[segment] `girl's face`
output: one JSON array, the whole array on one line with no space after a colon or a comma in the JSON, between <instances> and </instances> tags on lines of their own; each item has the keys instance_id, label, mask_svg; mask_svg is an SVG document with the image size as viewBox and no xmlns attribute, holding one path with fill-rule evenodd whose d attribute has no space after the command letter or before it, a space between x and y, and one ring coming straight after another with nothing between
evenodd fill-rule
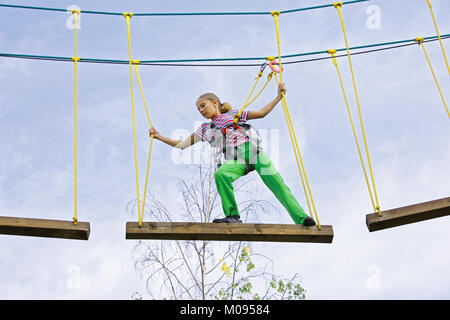
<instances>
[{"instance_id":1,"label":"girl's face","mask_svg":"<svg viewBox=\"0 0 450 320\"><path fill-rule=\"evenodd\" d=\"M196 103L198 110L203 117L207 119L212 119L218 115L220 113L218 109L218 103L217 101L213 101L209 99L205 98L201 98Z\"/></svg>"}]
</instances>

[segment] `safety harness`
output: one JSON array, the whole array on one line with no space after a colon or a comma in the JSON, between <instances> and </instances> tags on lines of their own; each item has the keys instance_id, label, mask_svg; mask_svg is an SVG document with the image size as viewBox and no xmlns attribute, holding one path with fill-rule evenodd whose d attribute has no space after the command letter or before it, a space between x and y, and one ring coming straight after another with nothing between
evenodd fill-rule
<instances>
[{"instance_id":1,"label":"safety harness","mask_svg":"<svg viewBox=\"0 0 450 320\"><path fill-rule=\"evenodd\" d=\"M241 161L245 166L245 175L254 170L258 153L261 149L261 139L257 130L250 124L242 122L240 117L236 123L232 123L224 128L220 129L217 128L213 121L209 122L207 130L208 140L210 144L216 151L214 156L217 168L217 169L222 165L221 156L223 155L225 160L233 159ZM226 141L231 134L236 131L240 132L246 137L247 137L250 143L250 156L248 160L238 157L237 146L231 148L227 146ZM236 116L235 115L231 110L226 113L233 117ZM256 132L257 136L253 137L251 133L252 129Z\"/></svg>"}]
</instances>

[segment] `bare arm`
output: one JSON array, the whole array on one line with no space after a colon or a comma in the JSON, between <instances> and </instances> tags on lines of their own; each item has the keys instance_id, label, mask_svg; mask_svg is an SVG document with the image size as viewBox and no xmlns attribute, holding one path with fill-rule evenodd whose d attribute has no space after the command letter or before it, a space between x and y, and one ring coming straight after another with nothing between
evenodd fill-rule
<instances>
[{"instance_id":1,"label":"bare arm","mask_svg":"<svg viewBox=\"0 0 450 320\"><path fill-rule=\"evenodd\" d=\"M173 147L183 150L187 148L200 141L202 139L193 133L184 140L177 140L166 137L160 134L157 130L152 127L149 131L149 133L150 137L153 133L154 138L163 142Z\"/></svg>"},{"instance_id":2,"label":"bare arm","mask_svg":"<svg viewBox=\"0 0 450 320\"><path fill-rule=\"evenodd\" d=\"M286 93L286 88L284 84L285 83L280 83L279 87L278 88L278 93L275 99L274 99L266 105L260 109L258 110L254 110L248 111L248 113L247 120L263 118L272 111L275 106L281 101L282 97L282 92Z\"/></svg>"}]
</instances>

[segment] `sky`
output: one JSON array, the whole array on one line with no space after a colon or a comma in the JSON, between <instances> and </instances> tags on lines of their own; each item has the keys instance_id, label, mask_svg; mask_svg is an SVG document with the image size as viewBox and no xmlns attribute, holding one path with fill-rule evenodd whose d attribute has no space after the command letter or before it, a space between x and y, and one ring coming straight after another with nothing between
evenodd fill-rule
<instances>
[{"instance_id":1,"label":"sky","mask_svg":"<svg viewBox=\"0 0 450 320\"><path fill-rule=\"evenodd\" d=\"M333 244L272 243L253 243L252 248L274 260L274 273L288 277L299 274L308 299L448 299L450 295L449 217L442 218L371 233L366 228L364 216L372 211L336 71L329 59L314 62L285 65L283 79L287 87L287 99L321 224L334 226ZM125 221L137 221L137 215L126 212L127 204L136 198L136 192L129 70L127 65L79 63L78 71L78 218L91 224L90 241L83 241L0 235L0 299L130 299L136 290L146 298L145 283L134 270L132 251L137 242L125 239ZM450 123L423 52L417 45L356 56L352 59L381 210L447 197L450 189ZM0 215L9 216L72 220L74 205L74 72L73 63L15 59L0 57ZM258 57L278 55L272 16L184 16L180 17L133 17L131 21L132 57L141 60L199 58ZM181 139L191 133L203 120L194 105L201 93L213 92L234 106L242 106L260 67L166 67L140 66L140 72L152 123L165 136ZM437 35L426 0L374 0L342 7L350 46L362 45ZM68 13L0 8L0 52L72 57L74 53L74 34ZM124 12L213 12L285 10L331 3L327 1L276 1L234 1L157 1L148 6L144 1L26 1L8 3L65 8L75 5L85 10ZM281 55L345 47L337 9L327 8L282 15L280 19ZM78 55L83 58L128 59L126 24L122 17L82 14L78 38ZM150 173L150 191L177 219L179 198L176 188L177 179L189 179L192 168L181 161L182 155L159 141L154 141ZM307 208L283 112L280 104L265 118L252 123L272 138L268 152L283 178L301 204ZM135 80L136 125L141 194L143 188L148 148L148 123L138 86ZM256 217L254 223L293 223L288 214L254 172L241 179L256 179L255 197L271 202L278 209L273 215ZM449 99L450 81L439 42L425 44L444 96ZM450 2L443 0L431 0L441 34L450 34ZM356 102L347 58L338 58L353 117L357 123ZM262 107L277 95L273 82L248 109ZM182 153L207 152L207 144ZM449 54L449 43L444 39L444 46Z\"/></svg>"}]
</instances>

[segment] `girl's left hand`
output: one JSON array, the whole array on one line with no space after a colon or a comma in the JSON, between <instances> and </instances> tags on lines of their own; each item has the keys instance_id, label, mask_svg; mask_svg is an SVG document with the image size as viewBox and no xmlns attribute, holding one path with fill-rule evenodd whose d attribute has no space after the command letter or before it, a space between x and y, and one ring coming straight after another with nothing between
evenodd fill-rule
<instances>
[{"instance_id":1,"label":"girl's left hand","mask_svg":"<svg viewBox=\"0 0 450 320\"><path fill-rule=\"evenodd\" d=\"M278 87L278 97L281 98L283 93L284 93L285 95L287 90L285 85L284 83L280 83Z\"/></svg>"}]
</instances>

